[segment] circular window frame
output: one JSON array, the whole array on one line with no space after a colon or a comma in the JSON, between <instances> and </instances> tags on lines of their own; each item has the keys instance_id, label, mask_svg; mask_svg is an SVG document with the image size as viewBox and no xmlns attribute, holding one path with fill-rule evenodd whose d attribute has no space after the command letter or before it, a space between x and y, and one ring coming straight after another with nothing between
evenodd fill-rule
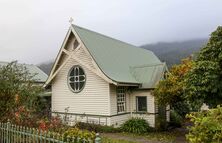
<instances>
[{"instance_id":1,"label":"circular window frame","mask_svg":"<svg viewBox=\"0 0 222 143\"><path fill-rule=\"evenodd\" d=\"M75 65L71 67L68 73L67 79L67 83L70 90L74 93L79 93L85 88L86 82L87 81L86 78L87 77L84 69L79 65ZM71 87L70 82L70 75L71 71L76 67L77 67L81 68L85 76L85 81L82 88L80 90L76 91Z\"/></svg>"}]
</instances>

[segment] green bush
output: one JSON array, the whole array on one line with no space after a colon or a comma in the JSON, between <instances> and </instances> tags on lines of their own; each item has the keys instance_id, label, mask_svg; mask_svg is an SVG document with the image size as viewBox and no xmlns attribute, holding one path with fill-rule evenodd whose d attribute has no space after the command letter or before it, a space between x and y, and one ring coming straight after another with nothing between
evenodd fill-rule
<instances>
[{"instance_id":1,"label":"green bush","mask_svg":"<svg viewBox=\"0 0 222 143\"><path fill-rule=\"evenodd\" d=\"M64 135L64 140L66 141L70 140L69 141L77 142L77 137L80 137L82 140L82 141L79 142L82 142L84 140L82 139L87 140L89 140L94 141L96 137L96 136L95 132L90 132L86 130L81 130L77 128L72 128L68 129L68 130L64 132L63 137ZM75 140L71 140L73 139L75 138ZM87 143L86 141L85 143Z\"/></svg>"},{"instance_id":2,"label":"green bush","mask_svg":"<svg viewBox=\"0 0 222 143\"><path fill-rule=\"evenodd\" d=\"M158 131L163 131L167 130L167 124L166 119L162 116L158 116L156 120L155 130Z\"/></svg>"},{"instance_id":3,"label":"green bush","mask_svg":"<svg viewBox=\"0 0 222 143\"><path fill-rule=\"evenodd\" d=\"M170 121L169 125L173 127L181 127L183 120L182 116L179 115L176 111L172 110L170 113Z\"/></svg>"},{"instance_id":4,"label":"green bush","mask_svg":"<svg viewBox=\"0 0 222 143\"><path fill-rule=\"evenodd\" d=\"M96 124L87 123L81 122L79 122L74 126L80 129L84 129L85 130L97 132L102 133L113 133L120 132L120 129L119 128L115 128L112 126L104 126Z\"/></svg>"},{"instance_id":5,"label":"green bush","mask_svg":"<svg viewBox=\"0 0 222 143\"><path fill-rule=\"evenodd\" d=\"M220 106L218 106L218 107L214 109L210 109L209 111L203 111L187 115L188 118L193 122L193 126L191 127L189 127L189 132L186 136L187 140L191 143L221 143L222 141L222 107Z\"/></svg>"},{"instance_id":6,"label":"green bush","mask_svg":"<svg viewBox=\"0 0 222 143\"><path fill-rule=\"evenodd\" d=\"M139 118L132 118L130 119L124 123L121 127L121 130L125 132L140 134L146 133L146 132L150 131L150 128L148 122L146 122L146 120Z\"/></svg>"}]
</instances>

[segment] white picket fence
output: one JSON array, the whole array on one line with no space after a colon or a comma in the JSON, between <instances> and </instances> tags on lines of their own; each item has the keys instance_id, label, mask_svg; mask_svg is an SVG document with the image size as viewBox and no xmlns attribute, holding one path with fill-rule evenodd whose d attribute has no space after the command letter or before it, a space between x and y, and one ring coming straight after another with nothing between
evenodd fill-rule
<instances>
[{"instance_id":1,"label":"white picket fence","mask_svg":"<svg viewBox=\"0 0 222 143\"><path fill-rule=\"evenodd\" d=\"M5 123L0 123L0 142L3 143L101 143L101 139L99 136L99 134L97 134L95 140L88 139L86 138L76 137L72 137L64 138L64 136L57 133L44 131L38 129L25 127L23 126L19 126L12 124L9 122Z\"/></svg>"}]
</instances>

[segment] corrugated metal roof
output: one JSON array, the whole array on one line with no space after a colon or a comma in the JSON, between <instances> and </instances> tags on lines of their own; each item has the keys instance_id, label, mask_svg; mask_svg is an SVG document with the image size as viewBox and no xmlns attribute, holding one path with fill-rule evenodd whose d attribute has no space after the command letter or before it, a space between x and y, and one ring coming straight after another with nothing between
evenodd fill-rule
<instances>
[{"instance_id":1,"label":"corrugated metal roof","mask_svg":"<svg viewBox=\"0 0 222 143\"><path fill-rule=\"evenodd\" d=\"M45 82L47 80L48 76L46 73L45 73L40 69L36 66L35 65L23 64L18 64L21 65L25 66L30 74L35 75L33 79L34 81L39 82ZM8 64L8 62L4 62L0 61L0 66L4 66Z\"/></svg>"},{"instance_id":2,"label":"corrugated metal roof","mask_svg":"<svg viewBox=\"0 0 222 143\"><path fill-rule=\"evenodd\" d=\"M164 72L167 70L166 64L164 63L157 65L144 65L135 67L131 67L131 73L135 78L136 80L141 82L142 84L142 88L155 88L156 85L163 77Z\"/></svg>"},{"instance_id":3,"label":"corrugated metal roof","mask_svg":"<svg viewBox=\"0 0 222 143\"><path fill-rule=\"evenodd\" d=\"M152 88L153 86L151 84L154 76L159 76L163 74L157 70L158 65L164 65L154 54L154 53L148 50L140 48L135 46L103 35L75 25L72 25L75 30L86 47L87 48L98 65L104 73L106 75L111 79L117 82L124 83L133 83L147 85L143 87ZM132 71L132 67L137 67L142 65L153 65L148 67L140 68L135 68Z\"/></svg>"}]
</instances>

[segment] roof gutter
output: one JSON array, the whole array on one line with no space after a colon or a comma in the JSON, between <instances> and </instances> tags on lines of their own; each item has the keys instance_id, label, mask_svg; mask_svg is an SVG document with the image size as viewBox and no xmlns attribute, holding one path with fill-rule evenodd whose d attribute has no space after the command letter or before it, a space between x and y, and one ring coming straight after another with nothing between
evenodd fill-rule
<instances>
[{"instance_id":1,"label":"roof gutter","mask_svg":"<svg viewBox=\"0 0 222 143\"><path fill-rule=\"evenodd\" d=\"M137 83L119 83L117 82L116 86L128 86L139 87L143 84Z\"/></svg>"}]
</instances>

